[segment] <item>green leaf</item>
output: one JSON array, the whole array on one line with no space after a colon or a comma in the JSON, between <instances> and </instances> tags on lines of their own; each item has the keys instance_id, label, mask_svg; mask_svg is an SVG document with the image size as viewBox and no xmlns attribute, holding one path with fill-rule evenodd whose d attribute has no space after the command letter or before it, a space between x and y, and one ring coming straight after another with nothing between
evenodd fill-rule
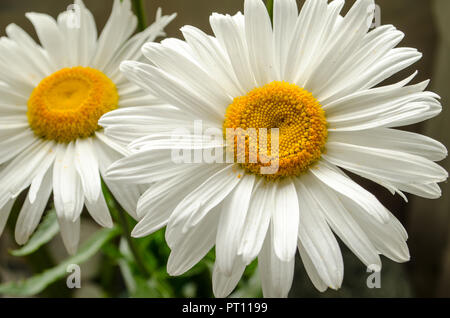
<instances>
[{"instance_id":1,"label":"green leaf","mask_svg":"<svg viewBox=\"0 0 450 318\"><path fill-rule=\"evenodd\" d=\"M19 249L11 251L10 250L10 254L17 256L25 256L33 253L39 249L43 245L49 242L59 231L59 227L56 214L54 210L51 210L44 218L37 230L32 236L28 243Z\"/></svg>"},{"instance_id":2,"label":"green leaf","mask_svg":"<svg viewBox=\"0 0 450 318\"><path fill-rule=\"evenodd\" d=\"M82 245L77 254L67 259L55 267L47 270L30 278L16 282L11 282L0 285L0 294L3 294L11 296L30 296L35 295L41 292L49 285L67 275L67 267L71 264L81 264L93 256L109 241L121 233L120 229L116 227L109 229L103 229L91 236L91 238Z\"/></svg>"}]
</instances>

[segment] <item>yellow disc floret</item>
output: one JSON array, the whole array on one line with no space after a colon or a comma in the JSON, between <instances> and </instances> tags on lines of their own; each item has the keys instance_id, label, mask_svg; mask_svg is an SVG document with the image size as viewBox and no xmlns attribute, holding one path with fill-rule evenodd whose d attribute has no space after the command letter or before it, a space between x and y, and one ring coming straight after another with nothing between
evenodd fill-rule
<instances>
[{"instance_id":1,"label":"yellow disc floret","mask_svg":"<svg viewBox=\"0 0 450 318\"><path fill-rule=\"evenodd\" d=\"M324 112L320 104L310 92L294 84L275 81L264 86L252 90L247 95L235 98L233 102L227 109L223 126L225 137L230 145L230 130L240 131L231 138L236 159L242 148L237 142L240 134L245 134L245 162L238 161L249 172L262 175L261 168L269 166L274 159L278 164L277 170L272 173L263 175L269 179L276 179L280 177L297 176L304 172L319 159L324 149L327 137L327 124ZM273 128L278 128L278 148L272 143ZM257 160L252 160L251 151L255 151ZM256 132L256 138L252 139L252 133ZM253 144L251 140L256 140Z\"/></svg>"},{"instance_id":2,"label":"yellow disc floret","mask_svg":"<svg viewBox=\"0 0 450 318\"><path fill-rule=\"evenodd\" d=\"M66 143L81 138L86 138L93 135L100 128L98 121L102 115L117 108L119 98L115 84L105 75L100 71L87 67L75 67L62 69L43 79L33 91L28 101L28 110L27 115L30 126L36 135L42 138Z\"/></svg>"}]
</instances>

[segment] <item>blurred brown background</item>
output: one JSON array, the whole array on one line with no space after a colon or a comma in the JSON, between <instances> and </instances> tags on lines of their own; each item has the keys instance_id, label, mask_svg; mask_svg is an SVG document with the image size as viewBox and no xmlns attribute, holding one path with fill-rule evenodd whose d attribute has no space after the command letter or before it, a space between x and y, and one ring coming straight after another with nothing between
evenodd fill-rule
<instances>
[{"instance_id":1,"label":"blurred brown background","mask_svg":"<svg viewBox=\"0 0 450 318\"><path fill-rule=\"evenodd\" d=\"M449 197L448 184L442 184L443 196L440 200L427 200L409 196L410 201L407 205L399 196L393 197L390 193L372 183L359 179L366 188L374 193L405 225L410 235L411 262L404 265L397 265L383 258L382 287L379 291L365 289L366 272L364 267L344 248L346 269L343 289L338 292L328 292L320 296L331 297L347 296L420 297L450 297L450 238ZM418 48L424 55L423 59L405 71L391 79L390 82L403 79L417 69L419 73L415 80L416 82L432 78L431 89L442 96L443 114L427 123L404 128L418 132L422 132L441 141L448 147L450 143L447 126L450 120L448 107L450 100L450 0L376 0L377 4L381 6L381 23L394 25L407 35L400 45ZM165 14L179 12L176 20L166 29L169 37L182 37L178 29L185 24L191 24L211 33L208 21L211 12L228 13L232 14L243 9L243 0L146 0L145 4L148 24L152 21L157 7L162 7ZM4 36L4 29L10 23L15 22L35 37L34 31L29 21L25 18L24 13L31 11L48 13L54 17L73 2L69 0L0 0L0 35ZM112 0L85 0L85 4L94 14L100 31L109 16L112 4ZM319 296L312 289L300 264L291 294L293 296ZM0 265L7 255L0 251ZM442 163L449 171L449 159ZM354 2L347 0L346 9Z\"/></svg>"}]
</instances>

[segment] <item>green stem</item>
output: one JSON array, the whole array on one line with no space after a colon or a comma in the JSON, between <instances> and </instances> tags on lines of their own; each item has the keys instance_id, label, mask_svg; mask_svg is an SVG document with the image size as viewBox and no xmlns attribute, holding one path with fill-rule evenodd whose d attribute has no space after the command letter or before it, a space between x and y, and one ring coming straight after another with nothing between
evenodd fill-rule
<instances>
[{"instance_id":1,"label":"green stem","mask_svg":"<svg viewBox=\"0 0 450 318\"><path fill-rule=\"evenodd\" d=\"M274 1L272 0L266 0L266 4L267 10L269 14L271 20L273 23L273 13Z\"/></svg>"},{"instance_id":2,"label":"green stem","mask_svg":"<svg viewBox=\"0 0 450 318\"><path fill-rule=\"evenodd\" d=\"M116 202L118 214L118 220L123 231L124 236L129 246L131 252L133 256L140 271L147 277L151 277L151 273L150 273L145 265L145 263L142 258L136 245L133 238L131 236L131 230L128 222L126 213L117 201Z\"/></svg>"},{"instance_id":3,"label":"green stem","mask_svg":"<svg viewBox=\"0 0 450 318\"><path fill-rule=\"evenodd\" d=\"M141 31L145 30L146 26L147 26L145 13L144 4L142 0L132 0L134 10L136 15L138 19L138 30Z\"/></svg>"}]
</instances>

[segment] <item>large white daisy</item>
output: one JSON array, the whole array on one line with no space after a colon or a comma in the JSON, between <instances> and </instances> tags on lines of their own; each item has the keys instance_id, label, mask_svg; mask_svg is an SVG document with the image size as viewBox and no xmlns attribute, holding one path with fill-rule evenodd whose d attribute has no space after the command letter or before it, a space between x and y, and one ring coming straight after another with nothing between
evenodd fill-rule
<instances>
[{"instance_id":1,"label":"large white daisy","mask_svg":"<svg viewBox=\"0 0 450 318\"><path fill-rule=\"evenodd\" d=\"M137 23L129 0L115 0L110 17L99 38L93 16L81 0L77 0L71 10L61 13L56 21L47 14L27 13L27 17L34 26L40 41L40 46L25 32L13 23L6 28L7 37L0 39L0 234L4 228L14 201L21 192L28 188L27 197L17 220L15 235L18 244L24 244L37 226L52 192L63 239L68 251L72 253L76 250L79 238L80 215L84 206L98 223L109 228L113 224L101 188L101 176L110 164L128 153L123 144L106 137L98 123L98 119L105 113L114 109L151 104L154 99L124 77L119 70L120 62L126 59L141 59L141 45L164 34L163 29L175 16L164 16L158 11L156 22L144 31L133 36ZM140 194L138 186L123 187L113 181L106 183L119 202L130 214L135 216L136 203Z\"/></svg>"},{"instance_id":2,"label":"large white daisy","mask_svg":"<svg viewBox=\"0 0 450 318\"><path fill-rule=\"evenodd\" d=\"M167 224L166 238L171 250L167 271L174 276L190 270L214 245L216 257L213 275L213 289L216 296L227 296L236 286L246 266L257 257L264 296L287 297L293 279L294 261L297 248L309 276L319 291L340 288L343 278L343 261L335 234L371 269L381 269L380 254L400 263L409 260L406 232L400 223L374 196L349 178L341 168L381 184L394 194L412 193L427 198L438 198L441 194L438 183L447 179L447 172L434 162L446 158L447 150L442 144L424 136L391 128L419 122L440 114L441 107L436 94L425 90L429 82L409 85L415 74L397 84L380 86L385 79L418 61L422 55L413 48L395 48L403 38L403 33L388 24L369 31L374 0L357 0L345 17L339 15L345 1L308 0L298 14L295 0L275 0L273 26L262 0L245 0L245 15L211 15L210 22L215 36L209 36L191 25L181 28L185 40L165 40L160 44L149 43L143 46L143 53L153 63L125 62L121 68L130 79L171 106L117 110L105 115L100 122L111 136L121 136L125 128L142 136L129 145L138 151L112 165L106 176L111 180L137 184L155 182L138 201L138 215L143 217L132 234L143 237ZM225 144L196 135L194 120L202 119L204 128L279 128L279 171L269 176L260 173L263 163L198 164L177 164L171 160L172 149L184 148L221 149ZM171 131L181 128L194 133L183 138L182 146Z\"/></svg>"}]
</instances>

